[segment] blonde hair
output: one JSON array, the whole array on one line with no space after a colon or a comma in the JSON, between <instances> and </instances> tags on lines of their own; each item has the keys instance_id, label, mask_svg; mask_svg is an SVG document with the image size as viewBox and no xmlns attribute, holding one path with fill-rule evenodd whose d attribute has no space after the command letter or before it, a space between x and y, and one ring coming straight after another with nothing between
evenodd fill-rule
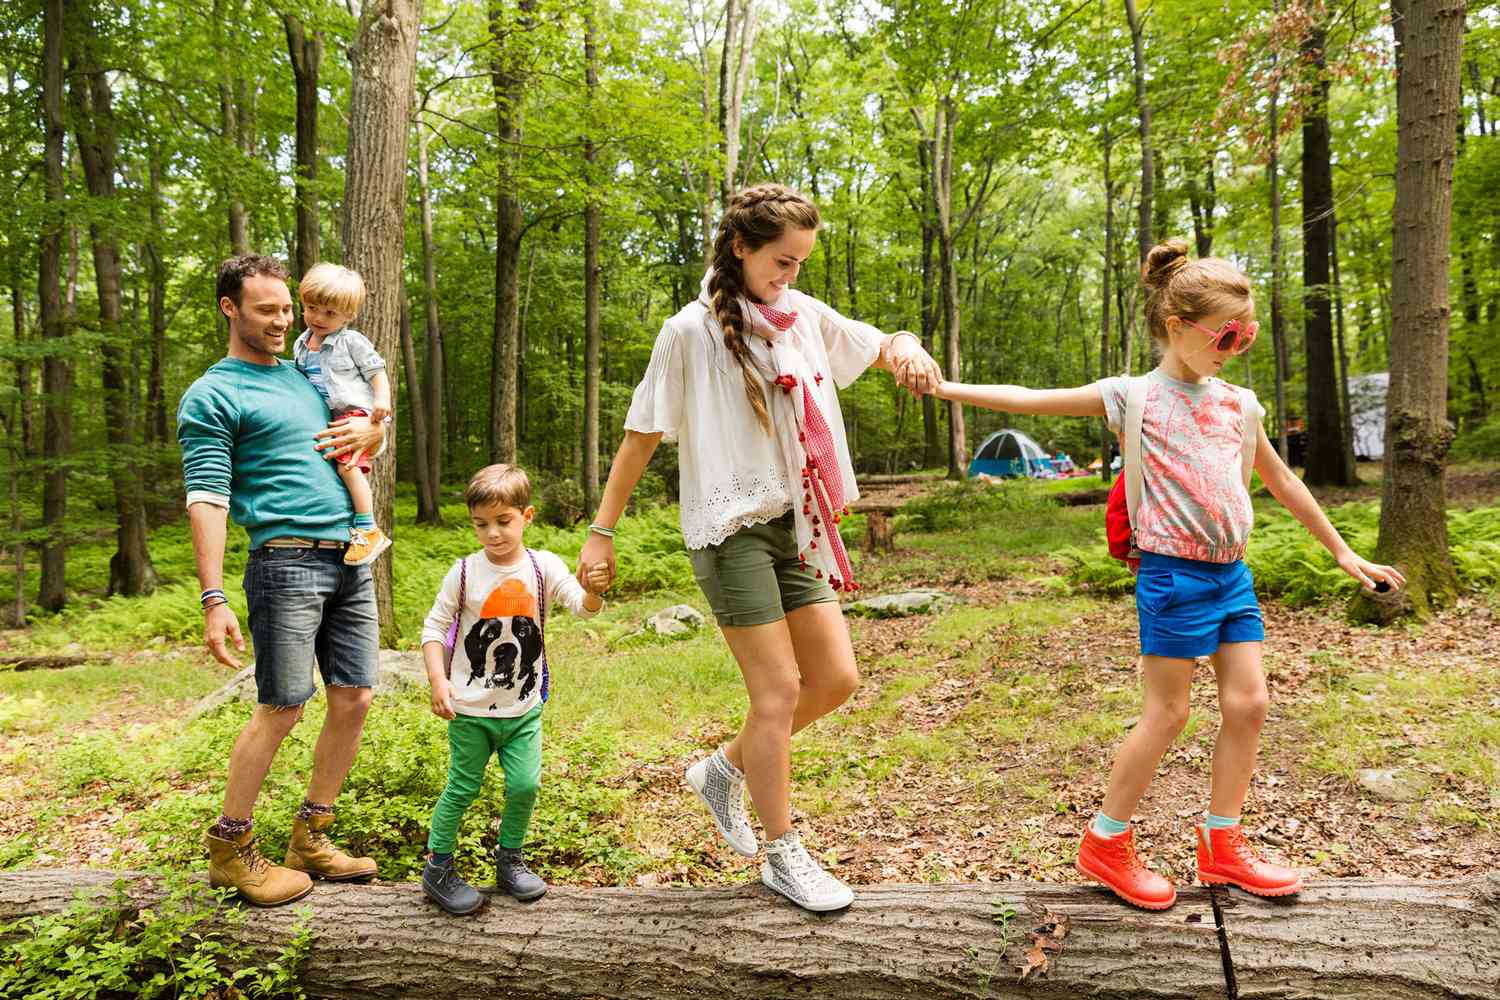
<instances>
[{"instance_id":1,"label":"blonde hair","mask_svg":"<svg viewBox=\"0 0 1500 1000\"><path fill-rule=\"evenodd\" d=\"M486 466L474 474L465 491L465 501L469 511L482 506L500 505L524 510L531 502L531 488L528 475L519 466L501 463Z\"/></svg>"},{"instance_id":2,"label":"blonde hair","mask_svg":"<svg viewBox=\"0 0 1500 1000\"><path fill-rule=\"evenodd\" d=\"M736 238L744 251L753 252L779 238L788 230L817 230L822 222L817 207L802 194L784 185L765 183L741 190L731 197L719 224L712 251L712 273L708 285L711 308L723 332L723 343L740 365L745 383L746 395L761 427L769 432L770 422L762 379L752 364L746 340L747 318L742 315L739 299L745 294L743 264L734 252Z\"/></svg>"},{"instance_id":3,"label":"blonde hair","mask_svg":"<svg viewBox=\"0 0 1500 1000\"><path fill-rule=\"evenodd\" d=\"M353 318L358 314L366 298L366 287L358 272L340 265L325 262L314 265L301 279L298 290L300 298L305 303L335 310L341 314Z\"/></svg>"},{"instance_id":4,"label":"blonde hair","mask_svg":"<svg viewBox=\"0 0 1500 1000\"><path fill-rule=\"evenodd\" d=\"M1214 257L1187 258L1188 246L1184 239L1172 239L1151 248L1141 269L1141 283L1146 290L1145 315L1150 334L1159 344L1167 341L1167 319L1172 316L1193 320L1238 307L1237 312L1246 311L1253 303L1250 282L1247 276L1226 259Z\"/></svg>"}]
</instances>

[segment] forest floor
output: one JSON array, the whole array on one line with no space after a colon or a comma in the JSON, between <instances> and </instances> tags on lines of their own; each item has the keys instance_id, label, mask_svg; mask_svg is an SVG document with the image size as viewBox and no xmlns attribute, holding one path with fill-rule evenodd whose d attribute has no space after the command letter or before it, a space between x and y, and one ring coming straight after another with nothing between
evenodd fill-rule
<instances>
[{"instance_id":1,"label":"forest floor","mask_svg":"<svg viewBox=\"0 0 1500 1000\"><path fill-rule=\"evenodd\" d=\"M901 619L849 619L863 682L849 704L793 741L794 816L809 843L850 883L1027 879L1073 883L1077 838L1101 800L1114 747L1140 713L1133 602L1067 587L1056 551L1066 544L1098 545L1102 510L1098 506L1014 512L967 531L898 533L896 554L860 559L868 593L935 587L959 599L941 612ZM1500 594L1473 591L1427 622L1380 630L1349 625L1335 603L1296 608L1265 599L1271 713L1244 817L1266 852L1316 877L1451 877L1488 871L1500 830ZM547 712L544 776L530 852L548 878L566 884L704 884L753 880L759 863L731 853L681 779L685 765L734 733L746 705L734 664L713 627L676 642L641 644L623 640L642 618L667 603L704 603L696 592L681 590L613 601L599 620L548 624L555 693ZM236 705L191 721L193 704L229 676L194 644L163 641L103 648L90 644L101 661L69 669L0 674L0 866L191 867L199 865L198 837L217 807L224 758L248 709ZM379 698L358 763L338 807L350 846L375 853L390 878L410 879L418 864L427 815L446 768L446 738L421 689ZM1170 750L1136 817L1138 844L1157 867L1182 883L1194 877L1192 828L1205 809L1218 712L1212 670L1198 664L1188 729ZM274 857L303 784L322 711L319 697L274 767L257 822ZM477 878L501 793L493 774L464 826L460 857ZM1455 474L1455 505L1493 503L1500 494L1500 471L1478 466ZM1390 801L1360 787L1357 771L1397 768L1413 787L1409 801ZM20 633L2 633L0 651L23 645Z\"/></svg>"}]
</instances>

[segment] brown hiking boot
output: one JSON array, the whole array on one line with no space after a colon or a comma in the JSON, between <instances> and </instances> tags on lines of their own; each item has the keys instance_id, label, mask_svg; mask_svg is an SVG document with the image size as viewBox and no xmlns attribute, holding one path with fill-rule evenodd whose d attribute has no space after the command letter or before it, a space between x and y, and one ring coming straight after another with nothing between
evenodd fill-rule
<instances>
[{"instance_id":1,"label":"brown hiking boot","mask_svg":"<svg viewBox=\"0 0 1500 1000\"><path fill-rule=\"evenodd\" d=\"M307 873L310 877L336 881L347 881L369 878L376 874L377 866L373 859L366 857L351 858L336 847L325 832L335 819L332 813L314 814L307 820L295 818L284 864L288 868Z\"/></svg>"},{"instance_id":2,"label":"brown hiking boot","mask_svg":"<svg viewBox=\"0 0 1500 1000\"><path fill-rule=\"evenodd\" d=\"M210 884L215 887L234 887L245 901L257 906L269 907L283 905L302 898L312 891L312 881L306 873L271 864L261 853L254 842L253 831L247 831L233 839L225 839L208 832L204 841L210 857L209 874Z\"/></svg>"}]
</instances>

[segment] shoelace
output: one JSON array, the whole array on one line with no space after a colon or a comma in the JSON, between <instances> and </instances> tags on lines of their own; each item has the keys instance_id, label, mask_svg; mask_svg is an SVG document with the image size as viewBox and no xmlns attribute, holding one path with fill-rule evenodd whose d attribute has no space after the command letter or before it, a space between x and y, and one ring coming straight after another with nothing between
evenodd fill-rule
<instances>
[{"instance_id":1,"label":"shoelace","mask_svg":"<svg viewBox=\"0 0 1500 1000\"><path fill-rule=\"evenodd\" d=\"M253 874L258 874L266 870L269 866L269 862L259 851L254 841L252 840L243 845L237 846L236 851L241 861L247 865Z\"/></svg>"},{"instance_id":2,"label":"shoelace","mask_svg":"<svg viewBox=\"0 0 1500 1000\"><path fill-rule=\"evenodd\" d=\"M368 537L362 530L358 529L351 530L350 546L363 546L368 544Z\"/></svg>"},{"instance_id":3,"label":"shoelace","mask_svg":"<svg viewBox=\"0 0 1500 1000\"><path fill-rule=\"evenodd\" d=\"M805 879L812 881L818 889L824 887L833 879L808 853L805 848L799 842L788 854L788 861L793 877L801 881Z\"/></svg>"}]
</instances>

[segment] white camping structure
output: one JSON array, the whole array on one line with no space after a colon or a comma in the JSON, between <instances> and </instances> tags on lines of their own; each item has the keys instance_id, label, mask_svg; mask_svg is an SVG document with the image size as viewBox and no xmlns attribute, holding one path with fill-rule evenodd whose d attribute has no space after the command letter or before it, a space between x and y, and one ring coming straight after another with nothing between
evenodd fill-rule
<instances>
[{"instance_id":1,"label":"white camping structure","mask_svg":"<svg viewBox=\"0 0 1500 1000\"><path fill-rule=\"evenodd\" d=\"M1389 372L1380 372L1349 378L1349 403L1352 417L1353 449L1357 458L1364 460L1378 460L1383 458Z\"/></svg>"}]
</instances>

